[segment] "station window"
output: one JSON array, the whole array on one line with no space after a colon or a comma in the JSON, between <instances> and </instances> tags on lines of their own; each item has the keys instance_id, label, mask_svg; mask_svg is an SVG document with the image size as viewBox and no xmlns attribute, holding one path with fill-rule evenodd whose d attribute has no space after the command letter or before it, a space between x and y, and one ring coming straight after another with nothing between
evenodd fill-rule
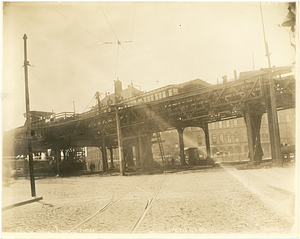
<instances>
[{"instance_id":1,"label":"station window","mask_svg":"<svg viewBox=\"0 0 300 239\"><path fill-rule=\"evenodd\" d=\"M173 93L172 89L169 89L168 91L170 97L171 95L172 97Z\"/></svg>"},{"instance_id":2,"label":"station window","mask_svg":"<svg viewBox=\"0 0 300 239\"><path fill-rule=\"evenodd\" d=\"M165 98L166 98L166 92L164 90L162 93L162 97Z\"/></svg>"},{"instance_id":3,"label":"station window","mask_svg":"<svg viewBox=\"0 0 300 239\"><path fill-rule=\"evenodd\" d=\"M154 95L151 95L150 97L151 101L154 101Z\"/></svg>"},{"instance_id":4,"label":"station window","mask_svg":"<svg viewBox=\"0 0 300 239\"><path fill-rule=\"evenodd\" d=\"M176 88L173 89L173 93L174 95L178 94L178 89Z\"/></svg>"},{"instance_id":5,"label":"station window","mask_svg":"<svg viewBox=\"0 0 300 239\"><path fill-rule=\"evenodd\" d=\"M162 93L160 91L158 95L159 99L162 99Z\"/></svg>"},{"instance_id":6,"label":"station window","mask_svg":"<svg viewBox=\"0 0 300 239\"><path fill-rule=\"evenodd\" d=\"M147 96L147 101L150 102L151 100L150 101L150 96Z\"/></svg>"},{"instance_id":7,"label":"station window","mask_svg":"<svg viewBox=\"0 0 300 239\"><path fill-rule=\"evenodd\" d=\"M155 96L155 100L156 100L160 99L158 97L158 93L156 93Z\"/></svg>"}]
</instances>

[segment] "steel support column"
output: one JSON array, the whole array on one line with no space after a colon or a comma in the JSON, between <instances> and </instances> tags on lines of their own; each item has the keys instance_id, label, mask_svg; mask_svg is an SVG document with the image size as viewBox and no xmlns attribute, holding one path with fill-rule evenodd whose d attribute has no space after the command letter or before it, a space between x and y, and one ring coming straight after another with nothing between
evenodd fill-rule
<instances>
[{"instance_id":1,"label":"steel support column","mask_svg":"<svg viewBox=\"0 0 300 239\"><path fill-rule=\"evenodd\" d=\"M252 112L248 104L247 103L245 107L243 110L244 118L246 123L247 133L248 142L249 154L250 163L253 164L258 164L260 163L262 159L263 153L260 140L260 129L261 123L262 113Z\"/></svg>"},{"instance_id":2,"label":"steel support column","mask_svg":"<svg viewBox=\"0 0 300 239\"><path fill-rule=\"evenodd\" d=\"M181 128L177 128L178 133L179 137L179 141L180 153L180 161L182 166L186 166L187 165L185 160L184 147L183 132L184 128L180 127Z\"/></svg>"},{"instance_id":3,"label":"steel support column","mask_svg":"<svg viewBox=\"0 0 300 239\"><path fill-rule=\"evenodd\" d=\"M60 173L60 165L61 157L61 153L59 145L57 145L56 150L56 157L57 171L57 175L61 174Z\"/></svg>"},{"instance_id":4,"label":"steel support column","mask_svg":"<svg viewBox=\"0 0 300 239\"><path fill-rule=\"evenodd\" d=\"M269 99L266 100L267 113L268 123L269 135L271 150L271 156L273 163L276 163L276 155L275 150L274 137L274 133L272 117L271 108L271 104Z\"/></svg>"},{"instance_id":5,"label":"steel support column","mask_svg":"<svg viewBox=\"0 0 300 239\"><path fill-rule=\"evenodd\" d=\"M107 152L105 139L104 132L102 132L102 157L103 171L106 172L108 171L107 154Z\"/></svg>"},{"instance_id":6,"label":"steel support column","mask_svg":"<svg viewBox=\"0 0 300 239\"><path fill-rule=\"evenodd\" d=\"M111 166L110 168L113 169L114 168L113 157L113 147L109 147L110 152Z\"/></svg>"},{"instance_id":7,"label":"steel support column","mask_svg":"<svg viewBox=\"0 0 300 239\"><path fill-rule=\"evenodd\" d=\"M210 159L211 155L210 142L209 135L208 124L209 123L205 122L203 127L202 129L204 130L205 136L206 147L207 157L209 157Z\"/></svg>"},{"instance_id":8,"label":"steel support column","mask_svg":"<svg viewBox=\"0 0 300 239\"><path fill-rule=\"evenodd\" d=\"M143 147L142 138L140 137L138 137L138 142L139 146L138 144L139 159L140 166L142 169L143 170L144 170L144 166L143 151Z\"/></svg>"}]
</instances>

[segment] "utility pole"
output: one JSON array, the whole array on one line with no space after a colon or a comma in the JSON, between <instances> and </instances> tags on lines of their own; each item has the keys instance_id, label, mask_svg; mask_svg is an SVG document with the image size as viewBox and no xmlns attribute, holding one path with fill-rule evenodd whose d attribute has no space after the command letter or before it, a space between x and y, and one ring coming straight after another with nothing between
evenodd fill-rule
<instances>
[{"instance_id":1,"label":"utility pole","mask_svg":"<svg viewBox=\"0 0 300 239\"><path fill-rule=\"evenodd\" d=\"M262 21L263 32L265 45L266 54L268 61L268 65L269 69L268 75L270 91L270 107L267 109L271 111L267 115L271 114L272 115L267 118L270 118L269 124L270 123L272 124L271 128L272 134L270 134L271 148L273 147L276 165L280 167L281 167L283 163L282 156L280 141L280 137L278 121L277 110L277 106L275 92L275 88L274 90L275 84L272 75L272 71L270 59L270 55L268 47L268 44L266 40L265 30L264 26L263 15L261 6L261 2L260 4L260 8Z\"/></svg>"},{"instance_id":2,"label":"utility pole","mask_svg":"<svg viewBox=\"0 0 300 239\"><path fill-rule=\"evenodd\" d=\"M125 174L125 168L123 152L123 143L121 131L121 126L120 121L119 112L117 104L117 96L116 99L116 116L117 132L118 144L118 148L120 164L120 172L121 176L124 176Z\"/></svg>"},{"instance_id":3,"label":"utility pole","mask_svg":"<svg viewBox=\"0 0 300 239\"><path fill-rule=\"evenodd\" d=\"M35 183L34 173L34 169L32 152L32 148L31 129L31 122L30 109L29 98L28 79L28 65L30 65L28 61L27 60L27 37L25 33L23 38L24 40L24 62L25 82L25 95L26 103L27 129L28 148L29 162L30 179L31 187L31 193L32 197L36 196Z\"/></svg>"}]
</instances>

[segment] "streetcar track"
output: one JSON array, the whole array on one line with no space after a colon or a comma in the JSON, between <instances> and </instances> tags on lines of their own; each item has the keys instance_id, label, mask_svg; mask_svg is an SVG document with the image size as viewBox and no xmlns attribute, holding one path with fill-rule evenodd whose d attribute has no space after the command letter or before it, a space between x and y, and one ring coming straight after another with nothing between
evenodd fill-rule
<instances>
[{"instance_id":1,"label":"streetcar track","mask_svg":"<svg viewBox=\"0 0 300 239\"><path fill-rule=\"evenodd\" d=\"M76 226L69 230L69 232L70 232L75 229L82 225L91 219L99 213L105 210L106 210L107 206L108 208L109 206L112 202L114 195L114 193L113 192L109 190L111 193L111 197L105 205L99 209L93 214L89 217L85 219L85 220L78 224Z\"/></svg>"},{"instance_id":2,"label":"streetcar track","mask_svg":"<svg viewBox=\"0 0 300 239\"><path fill-rule=\"evenodd\" d=\"M98 214L105 211L107 209L119 201L131 192L137 189L138 190L142 192L147 196L147 200L145 206L144 206L142 211L139 215L133 226L131 227L130 232L131 233L135 233L143 222L143 220L150 209L153 202L166 180L167 175L164 175L163 179L161 179L160 183L153 196L151 198L149 194L149 193L139 187L141 185L149 179L153 177L151 176L149 177L144 180L137 185L133 187L125 193L115 200L113 201L115 194L113 191L109 191L111 192L111 197L105 205L97 210L97 211L87 218L79 223L71 229L68 231L71 232L75 229L83 225L92 219Z\"/></svg>"},{"instance_id":3,"label":"streetcar track","mask_svg":"<svg viewBox=\"0 0 300 239\"><path fill-rule=\"evenodd\" d=\"M153 202L156 197L163 186L166 180L167 176L168 175L164 175L164 177L156 191L153 197L149 200L149 198L148 196L147 204L137 221L135 223L133 227L131 228L130 233L134 233L138 230L142 223L146 215L150 209ZM147 194L149 195L148 192Z\"/></svg>"},{"instance_id":4,"label":"streetcar track","mask_svg":"<svg viewBox=\"0 0 300 239\"><path fill-rule=\"evenodd\" d=\"M116 194L109 190L112 194L111 198L110 199L104 206L99 209L94 213L90 216L75 226L71 229L68 231L70 232L75 229L84 224L90 220L94 217L101 212L105 211L109 206L111 206L120 200L129 193L135 189L140 185L149 179L151 177L148 177L136 186L135 186L120 197L114 201L112 201L112 200L114 196Z\"/></svg>"}]
</instances>

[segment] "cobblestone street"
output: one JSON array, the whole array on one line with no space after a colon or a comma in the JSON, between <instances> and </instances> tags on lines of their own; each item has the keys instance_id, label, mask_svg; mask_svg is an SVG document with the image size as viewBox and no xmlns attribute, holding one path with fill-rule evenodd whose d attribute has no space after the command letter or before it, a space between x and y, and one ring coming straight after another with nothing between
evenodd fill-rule
<instances>
[{"instance_id":1,"label":"cobblestone street","mask_svg":"<svg viewBox=\"0 0 300 239\"><path fill-rule=\"evenodd\" d=\"M86 233L96 234L103 233L130 233L135 222L143 211L149 198L153 198L151 206L135 233L157 233L222 234L242 234L246 235L273 234L289 235L297 233L298 225L295 221L295 194L293 185L294 181L295 167L291 166L284 168L274 168L250 170L238 170L233 167L200 169L153 175L135 175L122 177L117 175L88 175L76 177L36 179L37 196L42 196L44 200L2 211L2 232L13 232L31 233L35 232ZM8 186L3 186L3 206L10 199L30 197L29 180L20 179ZM280 183L290 190L277 188ZM104 210L100 210L104 205L108 205ZM81 224L84 220L90 218L86 222ZM159 184L163 185L158 191Z\"/></svg>"}]
</instances>

